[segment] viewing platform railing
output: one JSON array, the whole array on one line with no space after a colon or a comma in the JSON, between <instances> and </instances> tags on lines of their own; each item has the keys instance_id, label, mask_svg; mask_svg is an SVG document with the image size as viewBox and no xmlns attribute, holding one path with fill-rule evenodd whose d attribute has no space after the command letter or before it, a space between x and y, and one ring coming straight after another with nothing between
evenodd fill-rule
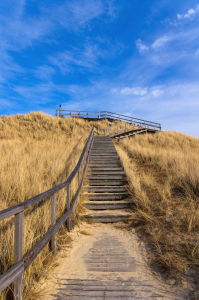
<instances>
[{"instance_id":1,"label":"viewing platform railing","mask_svg":"<svg viewBox=\"0 0 199 300\"><path fill-rule=\"evenodd\" d=\"M149 129L160 130L161 130L161 124L159 123L149 121L136 118L106 111L99 111L101 112L93 111L85 111L65 110L56 110L56 112L55 116L64 117L74 117L90 119L102 119L117 120L136 125L143 128L144 127Z\"/></svg>"}]
</instances>

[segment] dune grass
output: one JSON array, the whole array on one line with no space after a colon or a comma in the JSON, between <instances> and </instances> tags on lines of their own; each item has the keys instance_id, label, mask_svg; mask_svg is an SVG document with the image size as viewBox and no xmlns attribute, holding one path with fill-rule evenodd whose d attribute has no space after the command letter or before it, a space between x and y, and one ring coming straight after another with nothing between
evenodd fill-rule
<instances>
[{"instance_id":1,"label":"dune grass","mask_svg":"<svg viewBox=\"0 0 199 300\"><path fill-rule=\"evenodd\" d=\"M0 118L0 210L13 206L45 191L65 181L73 170L79 158L93 125L105 128L109 126L108 120L100 121L89 121L77 118L61 118L49 116L42 113L28 113L30 114L12 116L8 117L4 116ZM32 248L47 231L51 225L51 203L50 198L37 205L25 211L24 222L24 254ZM23 299L36 299L38 295L38 289L36 287L44 271L54 260L48 246L44 249L24 274ZM0 251L0 274L6 271L9 267L13 265L14 255L14 220L13 217L0 222L0 232L1 236ZM67 205L66 188L56 194L57 208L57 219L61 217L65 211ZM67 230L63 225L57 235L57 244L58 250L68 243ZM71 186L71 193L73 197L77 188L77 179L76 177ZM72 219L73 224L77 222L76 217L78 213L78 209L76 209ZM8 289L1 293L0 300L4 299Z\"/></svg>"},{"instance_id":2,"label":"dune grass","mask_svg":"<svg viewBox=\"0 0 199 300\"><path fill-rule=\"evenodd\" d=\"M133 221L132 226L137 228L144 238L151 246L149 253L152 264L159 267L166 274L170 274L178 279L183 278L184 274L192 276L195 271L199 272L199 139L181 133L173 132L159 132L154 134L144 134L120 140L115 142L116 147L128 178L130 192L132 195L132 200L135 204L135 217Z\"/></svg>"}]
</instances>

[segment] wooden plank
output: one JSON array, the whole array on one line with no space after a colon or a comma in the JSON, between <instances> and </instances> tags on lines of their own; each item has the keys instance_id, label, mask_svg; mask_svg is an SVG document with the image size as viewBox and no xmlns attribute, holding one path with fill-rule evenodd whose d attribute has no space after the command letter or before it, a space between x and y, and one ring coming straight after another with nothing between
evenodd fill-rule
<instances>
[{"instance_id":1,"label":"wooden plank","mask_svg":"<svg viewBox=\"0 0 199 300\"><path fill-rule=\"evenodd\" d=\"M51 225L53 226L56 222L56 194L53 194L51 197ZM51 248L54 256L56 253L56 234L52 237L51 242Z\"/></svg>"},{"instance_id":2,"label":"wooden plank","mask_svg":"<svg viewBox=\"0 0 199 300\"><path fill-rule=\"evenodd\" d=\"M14 249L14 263L16 264L23 259L23 225L24 213L23 211L15 215L15 230ZM22 300L22 274L15 280L14 285L14 291L15 299L18 300Z\"/></svg>"},{"instance_id":3,"label":"wooden plank","mask_svg":"<svg viewBox=\"0 0 199 300\"><path fill-rule=\"evenodd\" d=\"M9 217L17 214L23 211L24 211L24 205L15 205L15 206L5 209L1 211L0 212L0 221L5 219Z\"/></svg>"},{"instance_id":4,"label":"wooden plank","mask_svg":"<svg viewBox=\"0 0 199 300\"><path fill-rule=\"evenodd\" d=\"M1 292L14 281L20 276L23 274L24 270L24 265L23 261L20 261L1 275L0 276L0 292Z\"/></svg>"}]
</instances>

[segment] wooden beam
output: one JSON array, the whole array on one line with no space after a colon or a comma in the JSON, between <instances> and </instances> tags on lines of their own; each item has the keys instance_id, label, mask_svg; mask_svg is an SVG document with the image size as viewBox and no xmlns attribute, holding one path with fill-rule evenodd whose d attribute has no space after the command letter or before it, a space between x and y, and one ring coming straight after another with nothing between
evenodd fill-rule
<instances>
[{"instance_id":1,"label":"wooden beam","mask_svg":"<svg viewBox=\"0 0 199 300\"><path fill-rule=\"evenodd\" d=\"M56 193L52 195L51 198L51 225L53 226L56 222ZM54 256L56 253L56 232L55 235L52 237L51 242L51 248Z\"/></svg>"},{"instance_id":2,"label":"wooden beam","mask_svg":"<svg viewBox=\"0 0 199 300\"><path fill-rule=\"evenodd\" d=\"M70 209L70 185L68 185L67 190L67 211L71 210ZM67 228L70 233L70 226L71 228L70 220L70 216L67 221Z\"/></svg>"},{"instance_id":3,"label":"wooden beam","mask_svg":"<svg viewBox=\"0 0 199 300\"><path fill-rule=\"evenodd\" d=\"M14 249L14 263L17 264L23 257L23 226L24 212L21 212L15 215L15 230ZM24 275L21 275L15 280L14 285L14 291L15 299L18 300L22 300L22 276Z\"/></svg>"}]
</instances>

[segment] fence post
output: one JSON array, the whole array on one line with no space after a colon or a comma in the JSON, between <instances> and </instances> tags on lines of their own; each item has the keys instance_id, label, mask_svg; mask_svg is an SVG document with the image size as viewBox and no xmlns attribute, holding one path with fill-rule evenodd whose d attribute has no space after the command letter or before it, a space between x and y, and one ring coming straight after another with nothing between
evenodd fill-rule
<instances>
[{"instance_id":1,"label":"fence post","mask_svg":"<svg viewBox=\"0 0 199 300\"><path fill-rule=\"evenodd\" d=\"M99 120L100 118L100 113L99 111L98 118Z\"/></svg>"},{"instance_id":2,"label":"fence post","mask_svg":"<svg viewBox=\"0 0 199 300\"><path fill-rule=\"evenodd\" d=\"M70 183L67 187L67 212L70 208ZM67 221L67 228L70 233L70 224L71 226L70 221L70 216Z\"/></svg>"},{"instance_id":3,"label":"fence post","mask_svg":"<svg viewBox=\"0 0 199 300\"><path fill-rule=\"evenodd\" d=\"M70 112L70 118L71 116L71 110Z\"/></svg>"},{"instance_id":4,"label":"fence post","mask_svg":"<svg viewBox=\"0 0 199 300\"><path fill-rule=\"evenodd\" d=\"M119 135L119 128L117 124L117 132Z\"/></svg>"},{"instance_id":5,"label":"fence post","mask_svg":"<svg viewBox=\"0 0 199 300\"><path fill-rule=\"evenodd\" d=\"M110 136L110 126L109 128L109 138Z\"/></svg>"},{"instance_id":6,"label":"fence post","mask_svg":"<svg viewBox=\"0 0 199 300\"><path fill-rule=\"evenodd\" d=\"M106 111L105 113L105 120L106 118Z\"/></svg>"},{"instance_id":7,"label":"fence post","mask_svg":"<svg viewBox=\"0 0 199 300\"><path fill-rule=\"evenodd\" d=\"M106 136L106 129L104 129L104 136Z\"/></svg>"},{"instance_id":8,"label":"fence post","mask_svg":"<svg viewBox=\"0 0 199 300\"><path fill-rule=\"evenodd\" d=\"M23 257L23 226L24 212L21 212L15 215L15 230L14 249L14 262L15 264L19 262ZM14 285L14 291L15 299L18 300L22 300L22 285L23 275L21 275L15 280Z\"/></svg>"},{"instance_id":9,"label":"fence post","mask_svg":"<svg viewBox=\"0 0 199 300\"><path fill-rule=\"evenodd\" d=\"M78 187L79 185L80 179L79 168L78 171Z\"/></svg>"},{"instance_id":10,"label":"fence post","mask_svg":"<svg viewBox=\"0 0 199 300\"><path fill-rule=\"evenodd\" d=\"M53 226L56 222L56 193L52 195L51 198L51 225ZM51 242L51 248L54 255L56 254L56 234L52 237Z\"/></svg>"}]
</instances>

